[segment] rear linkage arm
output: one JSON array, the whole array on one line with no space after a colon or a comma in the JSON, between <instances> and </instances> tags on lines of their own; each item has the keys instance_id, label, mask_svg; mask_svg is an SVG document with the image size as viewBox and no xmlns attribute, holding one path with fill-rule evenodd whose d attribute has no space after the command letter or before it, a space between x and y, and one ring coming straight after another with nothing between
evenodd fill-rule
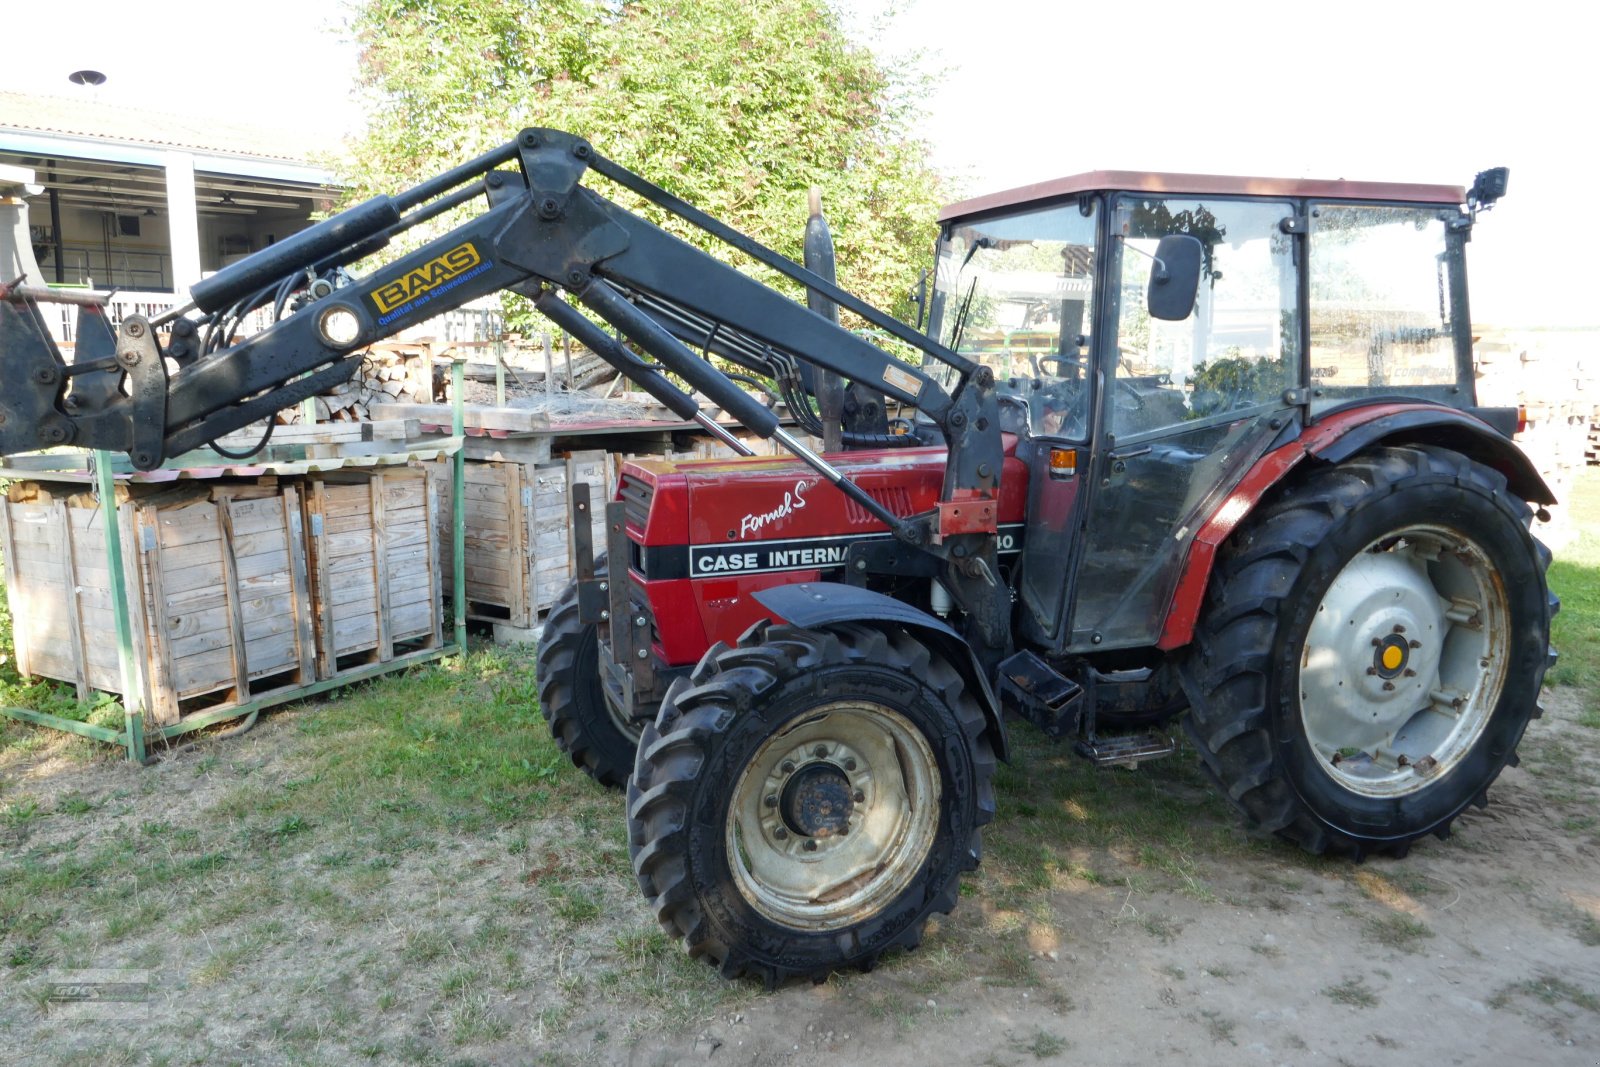
<instances>
[{"instance_id":1,"label":"rear linkage arm","mask_svg":"<svg viewBox=\"0 0 1600 1067\"><path fill-rule=\"evenodd\" d=\"M980 645L1005 646L1005 595L996 575L995 528L1002 450L992 372L930 339L595 152L587 142L561 131L528 128L515 140L395 197L381 196L355 206L194 285L191 304L151 319L124 319L107 355L89 364L67 365L45 332L36 305L40 289L0 292L0 350L12 385L0 399L0 454L65 443L127 451L136 466L146 469L351 377L364 347L419 321L507 288L531 297L539 310L679 415L734 443L662 370L678 376L759 436L781 444L889 528L899 540L946 561L946 583L974 620ZM932 513L898 517L780 426L777 416L690 348L645 308L672 309L684 320L712 322L718 330L870 386L923 411L941 429L950 448L941 502ZM190 311L216 315L289 275L350 264L380 249L398 233L482 196L489 208L436 240L214 355L184 361L170 376L154 332L166 323L191 336ZM579 184L590 169L850 311L900 342L956 370L959 384L948 393L935 378ZM72 376L91 370L125 372L128 386L89 412L67 399ZM578 312L560 293L567 293L657 360L657 366L640 359ZM495 169L515 160L521 172Z\"/></svg>"}]
</instances>

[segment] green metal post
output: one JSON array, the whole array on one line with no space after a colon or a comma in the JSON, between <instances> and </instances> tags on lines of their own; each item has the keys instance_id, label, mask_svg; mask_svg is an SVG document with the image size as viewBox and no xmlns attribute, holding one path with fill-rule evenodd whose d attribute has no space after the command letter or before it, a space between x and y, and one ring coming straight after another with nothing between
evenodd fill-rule
<instances>
[{"instance_id":1,"label":"green metal post","mask_svg":"<svg viewBox=\"0 0 1600 1067\"><path fill-rule=\"evenodd\" d=\"M113 614L115 620L125 716L125 735L129 760L140 763L144 762L143 711L132 645L132 631L119 532L112 459L108 452L99 450L94 453L95 468L104 533L106 541Z\"/></svg>"},{"instance_id":2,"label":"green metal post","mask_svg":"<svg viewBox=\"0 0 1600 1067\"><path fill-rule=\"evenodd\" d=\"M465 579L465 523L464 500L465 465L464 382L464 358L457 357L451 362L453 434L459 443L453 458L452 493L453 525L453 604L455 639L459 654L465 656L467 649Z\"/></svg>"},{"instance_id":3,"label":"green metal post","mask_svg":"<svg viewBox=\"0 0 1600 1067\"><path fill-rule=\"evenodd\" d=\"M502 407L506 406L505 386L504 335L502 331L494 336L493 350L495 357L496 407ZM484 311L485 331L492 328L488 311Z\"/></svg>"}]
</instances>

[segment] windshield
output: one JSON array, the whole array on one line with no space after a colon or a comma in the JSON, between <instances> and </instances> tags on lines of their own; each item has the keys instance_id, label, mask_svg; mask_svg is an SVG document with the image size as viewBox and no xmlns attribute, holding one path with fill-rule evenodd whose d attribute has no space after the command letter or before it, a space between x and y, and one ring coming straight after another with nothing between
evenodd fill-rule
<instances>
[{"instance_id":1,"label":"windshield","mask_svg":"<svg viewBox=\"0 0 1600 1067\"><path fill-rule=\"evenodd\" d=\"M930 335L964 355L993 369L1000 391L1018 397L1028 406L1028 425L1034 434L1083 438L1087 414L1087 347L1091 328L1096 222L1094 201L1085 201L1087 211L1075 203L979 221L955 223L940 247L930 318Z\"/></svg>"}]
</instances>

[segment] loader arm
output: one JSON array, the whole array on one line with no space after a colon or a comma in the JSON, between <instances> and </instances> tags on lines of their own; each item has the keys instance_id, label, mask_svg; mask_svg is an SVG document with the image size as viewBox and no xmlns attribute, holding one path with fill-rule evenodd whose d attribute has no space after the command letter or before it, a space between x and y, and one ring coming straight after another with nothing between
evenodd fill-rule
<instances>
[{"instance_id":1,"label":"loader arm","mask_svg":"<svg viewBox=\"0 0 1600 1067\"><path fill-rule=\"evenodd\" d=\"M150 319L127 317L113 338L66 363L45 331L36 304L61 295L26 283L0 284L0 362L8 386L0 400L0 455L65 444L128 452L135 466L148 469L343 381L354 373L365 347L418 322L504 289L519 293L680 416L717 430L691 397L697 390L751 431L779 442L907 543L944 560L948 586L969 613L978 644L998 650L1009 644L1008 616L995 556L996 504L1002 449L992 372L935 342L602 156L577 136L549 129L527 129L516 140L401 194L373 198L219 272L191 288L192 303ZM940 504L926 515L896 516L786 430L772 410L751 396L686 341L764 375L806 364L868 386L922 411L943 436L949 450ZM582 182L593 171L866 320L923 357L921 367L902 360L597 193ZM442 236L345 286L335 288L257 334L232 343L232 323L293 287L369 256L411 227L476 200L485 210ZM652 357L643 361L577 311L571 297ZM930 359L954 369L950 390L924 368ZM690 383L689 393L675 386L667 373ZM171 328L166 348L157 339L162 326Z\"/></svg>"}]
</instances>

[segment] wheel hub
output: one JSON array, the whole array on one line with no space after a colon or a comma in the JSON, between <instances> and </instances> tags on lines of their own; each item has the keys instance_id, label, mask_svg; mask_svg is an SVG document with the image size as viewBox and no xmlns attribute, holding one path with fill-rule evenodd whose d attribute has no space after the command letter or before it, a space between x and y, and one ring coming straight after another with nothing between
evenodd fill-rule
<instances>
[{"instance_id":1,"label":"wheel hub","mask_svg":"<svg viewBox=\"0 0 1600 1067\"><path fill-rule=\"evenodd\" d=\"M1391 633L1388 637L1374 639L1375 644L1372 673L1381 679L1390 680L1400 677L1405 672L1410 656L1409 642L1397 633Z\"/></svg>"},{"instance_id":2,"label":"wheel hub","mask_svg":"<svg viewBox=\"0 0 1600 1067\"><path fill-rule=\"evenodd\" d=\"M797 770L784 785L780 805L783 821L790 832L809 838L825 838L848 833L850 818L853 810L852 783L844 771L833 763L818 760Z\"/></svg>"}]
</instances>

